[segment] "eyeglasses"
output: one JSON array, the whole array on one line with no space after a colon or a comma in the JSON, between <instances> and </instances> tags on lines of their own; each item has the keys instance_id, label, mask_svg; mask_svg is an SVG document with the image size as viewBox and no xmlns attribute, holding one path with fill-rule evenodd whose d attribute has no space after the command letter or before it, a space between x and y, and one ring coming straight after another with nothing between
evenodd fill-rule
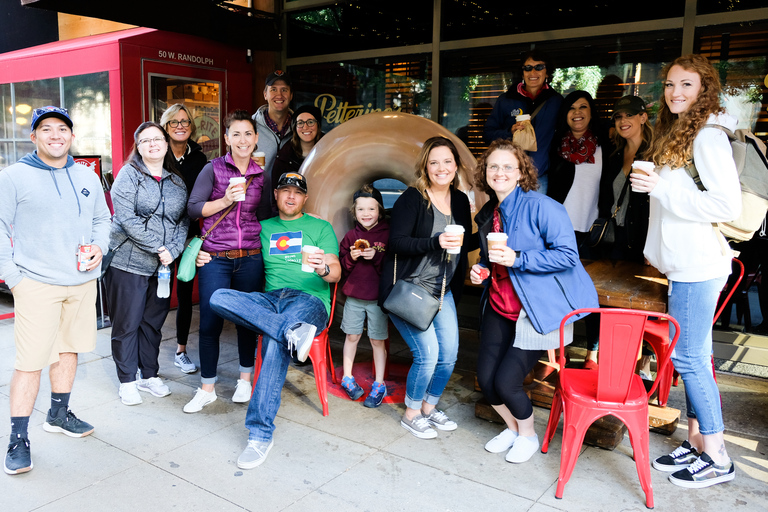
<instances>
[{"instance_id":1,"label":"eyeglasses","mask_svg":"<svg viewBox=\"0 0 768 512\"><path fill-rule=\"evenodd\" d=\"M301 120L300 120L296 122L296 126L299 128L303 128L305 125L311 128L317 125L317 121L314 119L310 119L305 121Z\"/></svg>"},{"instance_id":2,"label":"eyeglasses","mask_svg":"<svg viewBox=\"0 0 768 512\"><path fill-rule=\"evenodd\" d=\"M57 113L64 114L68 116L68 109L64 108L52 106L37 108L33 110L33 116L39 116L43 114L52 112Z\"/></svg>"},{"instance_id":3,"label":"eyeglasses","mask_svg":"<svg viewBox=\"0 0 768 512\"><path fill-rule=\"evenodd\" d=\"M145 145L151 145L153 142L155 145L159 145L165 142L165 138L161 137L156 137L154 138L148 138L142 139L138 141L138 146Z\"/></svg>"},{"instance_id":4,"label":"eyeglasses","mask_svg":"<svg viewBox=\"0 0 768 512\"><path fill-rule=\"evenodd\" d=\"M541 71L545 69L546 69L546 64L538 64L534 66L530 65L523 65L522 67L523 71L528 72L529 72L535 69L537 71Z\"/></svg>"},{"instance_id":5,"label":"eyeglasses","mask_svg":"<svg viewBox=\"0 0 768 512\"><path fill-rule=\"evenodd\" d=\"M187 119L182 119L184 120L172 120L168 121L168 125L173 128L176 128L180 123L182 127L189 127L191 124L191 120Z\"/></svg>"},{"instance_id":6,"label":"eyeglasses","mask_svg":"<svg viewBox=\"0 0 768 512\"><path fill-rule=\"evenodd\" d=\"M514 167L510 165L506 165L502 167L495 164L491 165L487 165L486 169L491 172L495 174L501 171L505 174L511 174L516 171L519 171L519 167Z\"/></svg>"}]
</instances>

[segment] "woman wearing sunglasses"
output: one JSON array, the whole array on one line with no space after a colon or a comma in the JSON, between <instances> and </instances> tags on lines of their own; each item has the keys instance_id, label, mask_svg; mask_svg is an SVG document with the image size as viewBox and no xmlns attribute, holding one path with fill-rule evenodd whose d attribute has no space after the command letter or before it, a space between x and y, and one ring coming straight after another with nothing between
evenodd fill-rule
<instances>
[{"instance_id":1,"label":"woman wearing sunglasses","mask_svg":"<svg viewBox=\"0 0 768 512\"><path fill-rule=\"evenodd\" d=\"M322 115L319 109L311 105L304 105L295 110L292 117L291 126L292 137L290 143L284 145L277 154L275 163L272 169L272 183L275 187L281 175L288 172L298 172L304 160L324 134L321 130ZM273 199L273 213L278 214L274 200L274 194L270 194Z\"/></svg>"},{"instance_id":2,"label":"woman wearing sunglasses","mask_svg":"<svg viewBox=\"0 0 768 512\"><path fill-rule=\"evenodd\" d=\"M522 68L523 80L498 97L492 112L485 125L484 134L486 142L490 143L498 139L511 139L515 132L523 129L524 125L516 120L518 115L531 115L531 123L536 134L537 151L527 151L538 171L539 192L546 195L548 186L549 153L555 130L557 115L563 99L559 93L549 86L555 67L549 57L536 49L524 55Z\"/></svg>"}]
</instances>

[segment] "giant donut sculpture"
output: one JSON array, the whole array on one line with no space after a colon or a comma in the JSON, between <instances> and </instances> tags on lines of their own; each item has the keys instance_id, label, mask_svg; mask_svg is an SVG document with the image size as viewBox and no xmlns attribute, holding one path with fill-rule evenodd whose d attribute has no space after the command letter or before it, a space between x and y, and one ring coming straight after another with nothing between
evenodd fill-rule
<instances>
[{"instance_id":1,"label":"giant donut sculpture","mask_svg":"<svg viewBox=\"0 0 768 512\"><path fill-rule=\"evenodd\" d=\"M349 211L354 193L364 184L383 178L393 178L411 186L415 180L415 168L416 160L424 142L431 137L441 135L450 139L456 146L462 160L470 173L474 172L475 158L461 140L444 127L428 119L414 115L394 112L378 112L364 115L345 122L332 130L318 142L303 163L299 172L307 177L309 192L305 210L331 222L339 241L353 227L353 221ZM474 208L480 208L488 198L484 193L474 192ZM461 175L460 189L468 191L473 180L471 176Z\"/></svg>"}]
</instances>

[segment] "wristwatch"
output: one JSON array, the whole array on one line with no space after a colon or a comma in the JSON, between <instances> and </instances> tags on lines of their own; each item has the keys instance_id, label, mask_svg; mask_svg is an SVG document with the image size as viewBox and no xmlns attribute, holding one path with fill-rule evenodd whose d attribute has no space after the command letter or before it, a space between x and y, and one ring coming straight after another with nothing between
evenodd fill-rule
<instances>
[{"instance_id":1,"label":"wristwatch","mask_svg":"<svg viewBox=\"0 0 768 512\"><path fill-rule=\"evenodd\" d=\"M328 264L326 264L325 267L325 272L322 274L318 274L319 277L323 278L329 275L330 273L330 268Z\"/></svg>"}]
</instances>

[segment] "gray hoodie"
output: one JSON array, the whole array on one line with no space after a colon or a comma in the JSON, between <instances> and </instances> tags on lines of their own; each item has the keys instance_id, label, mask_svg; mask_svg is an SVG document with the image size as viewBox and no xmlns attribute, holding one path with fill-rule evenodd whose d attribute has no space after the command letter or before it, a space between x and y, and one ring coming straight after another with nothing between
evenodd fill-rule
<instances>
[{"instance_id":1,"label":"gray hoodie","mask_svg":"<svg viewBox=\"0 0 768 512\"><path fill-rule=\"evenodd\" d=\"M262 105L252 117L256 124L257 132L259 137L256 150L264 152L266 156L265 161L263 191L257 215L259 219L265 219L270 218L276 215L276 210L273 211L273 206L274 196L273 191L276 184L272 184L272 168L275 162L278 151L292 138L292 132L290 127L282 138L278 137L267 125L264 117L268 109L268 105Z\"/></svg>"},{"instance_id":2,"label":"gray hoodie","mask_svg":"<svg viewBox=\"0 0 768 512\"><path fill-rule=\"evenodd\" d=\"M34 151L0 172L0 277L12 289L25 277L47 284L66 286L76 286L97 278L100 274L100 268L87 272L77 271L77 251L81 240L99 246L103 253L107 253L110 215L99 178L91 169L76 163L70 155L64 168L56 169L44 163Z\"/></svg>"}]
</instances>

